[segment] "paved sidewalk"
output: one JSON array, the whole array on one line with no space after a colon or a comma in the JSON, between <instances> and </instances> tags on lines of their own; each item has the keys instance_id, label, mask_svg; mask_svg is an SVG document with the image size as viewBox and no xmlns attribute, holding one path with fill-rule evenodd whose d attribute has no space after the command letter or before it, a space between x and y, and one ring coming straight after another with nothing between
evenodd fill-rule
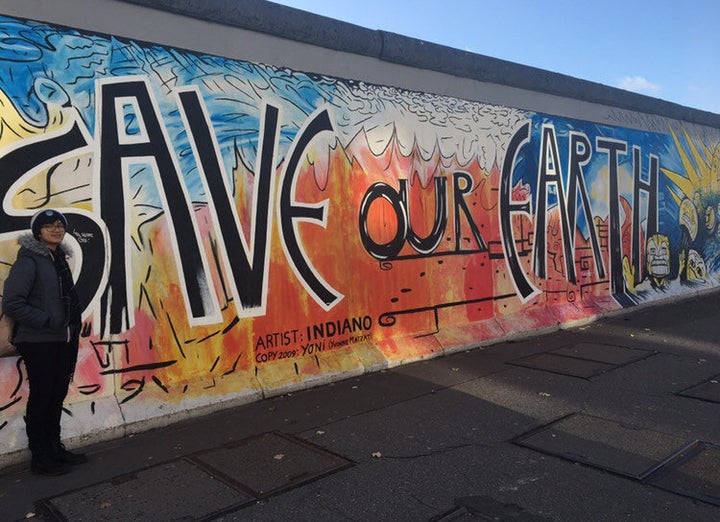
<instances>
[{"instance_id":1,"label":"paved sidewalk","mask_svg":"<svg viewBox=\"0 0 720 522\"><path fill-rule=\"evenodd\" d=\"M268 400L87 448L91 461L60 478L30 475L27 463L0 471L0 520L23 520L32 512L36 520L98 521L193 520L248 521L446 521L453 520L572 521L720 521L720 291L664 305L640 308L575 329L459 353Z\"/></svg>"}]
</instances>

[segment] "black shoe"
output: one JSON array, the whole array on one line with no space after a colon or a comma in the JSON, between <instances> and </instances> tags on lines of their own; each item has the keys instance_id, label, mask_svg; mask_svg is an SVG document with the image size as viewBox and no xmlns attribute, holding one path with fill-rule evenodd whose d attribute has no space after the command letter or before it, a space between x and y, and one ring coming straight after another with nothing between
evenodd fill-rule
<instances>
[{"instance_id":1,"label":"black shoe","mask_svg":"<svg viewBox=\"0 0 720 522\"><path fill-rule=\"evenodd\" d=\"M48 455L42 455L40 456L33 456L31 462L31 471L36 474L55 476L66 474L70 471L66 465L52 458Z\"/></svg>"},{"instance_id":2,"label":"black shoe","mask_svg":"<svg viewBox=\"0 0 720 522\"><path fill-rule=\"evenodd\" d=\"M67 450L62 443L54 443L52 446L52 451L51 455L52 459L63 465L73 465L85 463L89 460L86 455L82 453L74 453Z\"/></svg>"}]
</instances>

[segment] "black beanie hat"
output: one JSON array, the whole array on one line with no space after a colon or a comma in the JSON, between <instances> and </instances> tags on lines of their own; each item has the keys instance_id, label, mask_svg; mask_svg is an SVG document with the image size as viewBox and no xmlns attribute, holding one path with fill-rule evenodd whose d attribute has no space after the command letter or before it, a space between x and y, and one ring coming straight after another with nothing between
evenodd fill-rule
<instances>
[{"instance_id":1,"label":"black beanie hat","mask_svg":"<svg viewBox=\"0 0 720 522\"><path fill-rule=\"evenodd\" d=\"M51 209L46 209L36 213L32 218L30 227L33 235L36 239L40 239L40 232L43 225L54 223L59 220L67 227L67 220L65 216L57 210Z\"/></svg>"}]
</instances>

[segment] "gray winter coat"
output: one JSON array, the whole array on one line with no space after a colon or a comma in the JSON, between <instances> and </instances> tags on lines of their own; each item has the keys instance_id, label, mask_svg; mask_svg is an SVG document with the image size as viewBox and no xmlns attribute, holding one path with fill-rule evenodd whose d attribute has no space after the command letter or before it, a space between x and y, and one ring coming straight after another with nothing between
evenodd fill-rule
<instances>
[{"instance_id":1,"label":"gray winter coat","mask_svg":"<svg viewBox=\"0 0 720 522\"><path fill-rule=\"evenodd\" d=\"M62 342L68 340L68 328L66 324L66 310L61 297L59 279L51 253L45 244L28 233L19 237L20 250L5 282L2 302L5 313L17 323L13 344L23 343ZM70 256L68 252L60 244L52 255Z\"/></svg>"}]
</instances>

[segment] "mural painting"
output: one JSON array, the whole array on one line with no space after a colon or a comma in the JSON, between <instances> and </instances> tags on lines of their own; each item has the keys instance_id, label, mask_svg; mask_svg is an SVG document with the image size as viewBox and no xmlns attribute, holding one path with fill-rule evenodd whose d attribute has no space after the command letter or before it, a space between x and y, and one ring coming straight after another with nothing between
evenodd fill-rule
<instances>
[{"instance_id":1,"label":"mural painting","mask_svg":"<svg viewBox=\"0 0 720 522\"><path fill-rule=\"evenodd\" d=\"M58 208L68 216L73 269L81 295L85 324L68 417L76 419L79 434L250 393L267 393L388 366L610 310L717 285L720 268L720 131L667 120L664 132L650 132L568 119L530 111L327 77L0 17L0 282L15 259L17 235L28 229L31 215L42 207ZM21 417L26 388L22 362L11 357L0 361L0 452L23 446L11 424Z\"/></svg>"}]
</instances>

